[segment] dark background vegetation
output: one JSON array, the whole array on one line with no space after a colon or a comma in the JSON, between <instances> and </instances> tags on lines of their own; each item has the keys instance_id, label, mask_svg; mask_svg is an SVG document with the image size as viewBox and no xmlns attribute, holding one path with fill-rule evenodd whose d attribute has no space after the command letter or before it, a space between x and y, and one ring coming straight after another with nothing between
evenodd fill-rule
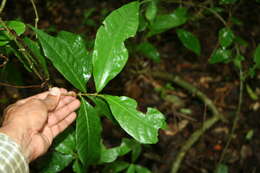
<instances>
[{"instance_id":1,"label":"dark background vegetation","mask_svg":"<svg viewBox=\"0 0 260 173\"><path fill-rule=\"evenodd\" d=\"M228 121L218 123L204 133L200 139L188 152L181 166L181 173L209 173L214 171L230 133L238 103L239 93L239 72L232 64L219 64L209 65L208 60L218 41L218 30L224 25L212 15L200 15L201 8L197 6L204 1L188 0L196 6L190 8L191 14L195 16L194 20L190 21L182 27L190 31L200 39L202 47L201 56L197 56L183 47L176 34L174 28L148 40L155 45L161 54L161 60L158 64L138 53L131 53L126 67L120 75L109 84L105 91L111 93L133 97L138 101L141 111L150 106L157 107L167 118L169 129L160 132L160 140L158 144L144 147L142 155L137 162L142 165L147 167L154 172L163 173L169 172L173 162L180 148L189 136L211 115L203 103L181 88L146 74L133 73L136 70L151 69L179 75L205 93L214 103ZM90 43L95 38L95 34L103 19L108 13L130 1L124 0L47 0L43 1L36 1L37 8L39 13L39 28L54 34L61 30L65 30L80 34ZM229 168L229 173L260 173L260 100L252 100L245 89L239 121L230 145L225 154L224 162ZM236 17L244 23L237 25L232 28L234 32L248 42L248 46L242 48L246 60L242 63L245 68L251 65L253 52L260 41L260 4L252 0L242 0L234 6L222 6L225 10L222 14L223 18L227 19L232 9L232 16ZM9 0L2 16L3 20L20 19L26 23L34 24L34 12L29 0ZM20 89L13 87L0 86L1 113L7 105L21 98L37 93L47 88ZM9 75L13 79L17 79L15 83L26 85L40 84L40 82L24 69L15 57L11 57L14 67L13 72ZM105 120L103 133L104 139L117 145L118 139L126 135L120 130ZM51 74L51 84L69 89L72 88L55 69L49 63ZM250 78L245 81L260 98L260 75L259 70L254 78ZM159 4L164 11L170 11L181 4L169 3L163 1ZM86 11L94 7L94 12L86 18ZM90 172L100 172L100 168L93 167ZM139 36L131 40L131 44L138 42ZM250 131L254 133L251 138L245 138ZM211 1L217 5L219 1ZM28 35L32 34L28 31Z\"/></svg>"}]
</instances>

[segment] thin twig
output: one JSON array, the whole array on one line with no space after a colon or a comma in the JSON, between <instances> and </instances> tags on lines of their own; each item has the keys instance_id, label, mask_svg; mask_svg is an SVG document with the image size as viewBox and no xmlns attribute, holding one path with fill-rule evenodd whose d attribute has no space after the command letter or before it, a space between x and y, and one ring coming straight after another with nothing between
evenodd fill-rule
<instances>
[{"instance_id":1,"label":"thin twig","mask_svg":"<svg viewBox=\"0 0 260 173\"><path fill-rule=\"evenodd\" d=\"M207 119L203 124L201 128L197 129L182 146L175 160L172 165L171 172L172 173L177 173L180 167L181 163L185 156L187 152L199 139L204 133L205 131L214 125L214 124L222 119L224 119L222 115L221 115L216 107L212 101L205 94L200 91L195 87L182 79L178 76L176 76L163 72L150 72L150 74L154 77L169 81L174 83L185 89L192 94L192 95L197 97L204 102L204 103L209 109L212 113L213 114L211 118Z\"/></svg>"},{"instance_id":2,"label":"thin twig","mask_svg":"<svg viewBox=\"0 0 260 173\"><path fill-rule=\"evenodd\" d=\"M39 85L35 85L21 86L11 84L2 82L0 82L0 85L3 86L15 88L21 88L19 89L25 88L23 89L30 88L43 88L45 86L46 82L43 82L43 83Z\"/></svg>"},{"instance_id":3,"label":"thin twig","mask_svg":"<svg viewBox=\"0 0 260 173\"><path fill-rule=\"evenodd\" d=\"M0 58L4 59L4 61L1 65L0 63L0 68L4 67L6 65L9 60L10 59L2 54L0 54Z\"/></svg>"},{"instance_id":4,"label":"thin twig","mask_svg":"<svg viewBox=\"0 0 260 173\"><path fill-rule=\"evenodd\" d=\"M8 0L2 0L2 2L0 8L0 14L1 14L4 8L7 1Z\"/></svg>"},{"instance_id":5,"label":"thin twig","mask_svg":"<svg viewBox=\"0 0 260 173\"><path fill-rule=\"evenodd\" d=\"M44 80L44 77L40 76L42 75L40 74L35 66L35 64L37 65L36 61L38 60L36 59L35 59L28 53L26 48L24 44L19 39L19 38L16 33L9 29L5 23L2 19L1 17L0 19L0 23L4 28L6 30L8 35L13 38L14 42L15 42L19 49L18 49L23 55L28 62L33 72L42 80Z\"/></svg>"},{"instance_id":6,"label":"thin twig","mask_svg":"<svg viewBox=\"0 0 260 173\"><path fill-rule=\"evenodd\" d=\"M241 108L243 101L243 95L244 85L244 81L243 77L244 78L242 69L240 67L239 71L240 69L240 88L238 107L236 112L235 119L234 119L230 135L229 136L228 140L224 148L222 153L218 164L220 164L223 160L229 146L231 142L235 132L238 122L240 118Z\"/></svg>"},{"instance_id":7,"label":"thin twig","mask_svg":"<svg viewBox=\"0 0 260 173\"><path fill-rule=\"evenodd\" d=\"M35 16L35 27L37 30L38 26L39 17L38 13L34 0L31 0L32 5L34 10Z\"/></svg>"}]
</instances>

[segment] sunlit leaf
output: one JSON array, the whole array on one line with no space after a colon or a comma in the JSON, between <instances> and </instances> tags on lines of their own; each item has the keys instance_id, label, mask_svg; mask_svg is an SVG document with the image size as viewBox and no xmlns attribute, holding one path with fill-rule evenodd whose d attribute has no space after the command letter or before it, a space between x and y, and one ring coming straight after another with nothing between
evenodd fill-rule
<instances>
[{"instance_id":1,"label":"sunlit leaf","mask_svg":"<svg viewBox=\"0 0 260 173\"><path fill-rule=\"evenodd\" d=\"M78 117L76 121L76 146L79 157L83 165L89 165L89 164L98 162L100 156L101 144L100 146L101 134L101 125L100 118L97 114L93 107L85 100L81 97L81 105L80 109L78 113Z\"/></svg>"},{"instance_id":2,"label":"sunlit leaf","mask_svg":"<svg viewBox=\"0 0 260 173\"><path fill-rule=\"evenodd\" d=\"M149 2L148 3L145 13L145 16L148 21L152 22L156 16L157 12L157 5L155 1L156 0L153 0Z\"/></svg>"},{"instance_id":3,"label":"sunlit leaf","mask_svg":"<svg viewBox=\"0 0 260 173\"><path fill-rule=\"evenodd\" d=\"M61 153L54 151L49 153L48 153L39 159L37 160L37 164L34 165L37 165L38 171L40 173L56 173L61 171L71 163L73 159L73 156L71 155L65 155Z\"/></svg>"},{"instance_id":4,"label":"sunlit leaf","mask_svg":"<svg viewBox=\"0 0 260 173\"><path fill-rule=\"evenodd\" d=\"M151 23L150 28L151 31L148 34L148 36L150 36L161 33L162 32L166 31L170 29L181 25L185 23L187 23L186 22L188 18L187 13L187 8L186 8L180 7L182 8L177 8L174 12L169 14L157 15L153 22Z\"/></svg>"},{"instance_id":5,"label":"sunlit leaf","mask_svg":"<svg viewBox=\"0 0 260 173\"><path fill-rule=\"evenodd\" d=\"M83 39L78 35L71 33L63 31L56 37L51 36L40 30L34 29L38 37L43 49L45 56L50 59L53 64L62 75L73 85L80 90L86 92L86 84L89 79L91 75L91 58L90 54L86 51Z\"/></svg>"},{"instance_id":6,"label":"sunlit leaf","mask_svg":"<svg viewBox=\"0 0 260 173\"><path fill-rule=\"evenodd\" d=\"M128 52L123 42L130 37L134 36L138 28L139 14L139 2L135 1L128 4L112 12L104 21L102 26L98 30L96 37L93 55L93 72L96 89L97 92L100 92L111 79L112 79L122 70L126 63L128 58Z\"/></svg>"},{"instance_id":7,"label":"sunlit leaf","mask_svg":"<svg viewBox=\"0 0 260 173\"><path fill-rule=\"evenodd\" d=\"M137 46L136 50L139 52L140 52L148 58L150 58L152 60L156 62L160 62L160 54L156 48L156 47L151 44L152 43L147 42L143 42Z\"/></svg>"},{"instance_id":8,"label":"sunlit leaf","mask_svg":"<svg viewBox=\"0 0 260 173\"><path fill-rule=\"evenodd\" d=\"M231 45L235 37L233 31L229 28L222 28L219 32L219 41L221 46L225 48Z\"/></svg>"},{"instance_id":9,"label":"sunlit leaf","mask_svg":"<svg viewBox=\"0 0 260 173\"><path fill-rule=\"evenodd\" d=\"M218 50L214 51L210 59L209 58L209 63L212 64L218 63L225 62L229 60L230 60L231 56L231 50L221 49L216 49Z\"/></svg>"},{"instance_id":10,"label":"sunlit leaf","mask_svg":"<svg viewBox=\"0 0 260 173\"><path fill-rule=\"evenodd\" d=\"M135 109L137 108L137 104L135 100L129 98L124 96L120 97L116 96L104 95L103 97L106 99L115 118L118 122L121 127L130 135L135 139L141 143L152 144L152 143L156 143L158 140L158 130L164 125L165 119L163 115L157 110L153 108L148 108L146 115Z\"/></svg>"},{"instance_id":11,"label":"sunlit leaf","mask_svg":"<svg viewBox=\"0 0 260 173\"><path fill-rule=\"evenodd\" d=\"M257 67L260 68L260 45L259 43L255 51L254 56L254 61Z\"/></svg>"},{"instance_id":12,"label":"sunlit leaf","mask_svg":"<svg viewBox=\"0 0 260 173\"><path fill-rule=\"evenodd\" d=\"M69 128L67 129L55 139L55 150L61 153L65 154L69 154L73 155L74 154L73 150L74 151L76 146L75 131L71 128Z\"/></svg>"},{"instance_id":13,"label":"sunlit leaf","mask_svg":"<svg viewBox=\"0 0 260 173\"><path fill-rule=\"evenodd\" d=\"M187 31L183 29L179 29L175 32L177 32L178 37L181 41L184 46L188 49L192 51L198 55L199 57L201 50L201 48L200 43L198 38L190 32Z\"/></svg>"}]
</instances>

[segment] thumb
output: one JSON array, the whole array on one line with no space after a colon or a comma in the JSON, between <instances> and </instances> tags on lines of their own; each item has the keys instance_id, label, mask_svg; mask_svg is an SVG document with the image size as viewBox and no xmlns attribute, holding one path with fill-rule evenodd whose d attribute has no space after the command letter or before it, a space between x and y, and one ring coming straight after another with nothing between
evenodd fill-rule
<instances>
[{"instance_id":1,"label":"thumb","mask_svg":"<svg viewBox=\"0 0 260 173\"><path fill-rule=\"evenodd\" d=\"M61 93L59 88L55 87L53 88L51 88L48 95L47 96L43 101L46 106L49 112L50 111L52 110L55 109L59 102Z\"/></svg>"}]
</instances>

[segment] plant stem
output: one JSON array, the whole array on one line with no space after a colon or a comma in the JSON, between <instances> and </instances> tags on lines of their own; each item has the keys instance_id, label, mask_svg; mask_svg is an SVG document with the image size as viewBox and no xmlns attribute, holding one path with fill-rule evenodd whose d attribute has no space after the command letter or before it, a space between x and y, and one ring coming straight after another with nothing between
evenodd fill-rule
<instances>
[{"instance_id":1,"label":"plant stem","mask_svg":"<svg viewBox=\"0 0 260 173\"><path fill-rule=\"evenodd\" d=\"M34 0L31 0L32 5L34 10L35 16L35 28L37 29L38 28L38 24L39 18L36 6Z\"/></svg>"},{"instance_id":2,"label":"plant stem","mask_svg":"<svg viewBox=\"0 0 260 173\"><path fill-rule=\"evenodd\" d=\"M1 14L4 8L7 1L8 0L2 0L2 2L0 8L0 14Z\"/></svg>"},{"instance_id":3,"label":"plant stem","mask_svg":"<svg viewBox=\"0 0 260 173\"><path fill-rule=\"evenodd\" d=\"M205 131L211 127L217 122L222 119L224 120L223 116L221 115L211 99L210 99L203 93L195 87L178 76L169 74L165 72L150 72L150 73L153 77L158 78L175 83L176 84L185 89L192 94L192 95L197 97L204 102L204 103L211 111L213 115L213 116L204 122L201 128L197 129L182 146L178 154L177 155L175 160L172 165L171 172L172 173L177 173L181 165L181 163L185 156L187 152L199 139L204 133Z\"/></svg>"},{"instance_id":4,"label":"plant stem","mask_svg":"<svg viewBox=\"0 0 260 173\"><path fill-rule=\"evenodd\" d=\"M38 71L35 66L36 62L37 61L33 59L31 55L27 52L25 46L17 40L19 38L16 33L10 30L2 19L1 17L0 19L0 23L4 28L7 32L8 36L13 38L14 42L15 42L19 49L18 49L23 55L30 66L30 67L36 76L39 77L40 80L44 80L44 79Z\"/></svg>"},{"instance_id":5,"label":"plant stem","mask_svg":"<svg viewBox=\"0 0 260 173\"><path fill-rule=\"evenodd\" d=\"M239 99L238 106L235 117L233 123L230 135L229 136L228 140L224 148L222 153L218 164L222 162L226 153L227 150L231 142L235 132L240 116L239 116L241 111L241 107L243 102L243 98L244 82L244 78L242 69L241 68L239 69L240 73L239 71L240 81L240 88Z\"/></svg>"}]
</instances>

